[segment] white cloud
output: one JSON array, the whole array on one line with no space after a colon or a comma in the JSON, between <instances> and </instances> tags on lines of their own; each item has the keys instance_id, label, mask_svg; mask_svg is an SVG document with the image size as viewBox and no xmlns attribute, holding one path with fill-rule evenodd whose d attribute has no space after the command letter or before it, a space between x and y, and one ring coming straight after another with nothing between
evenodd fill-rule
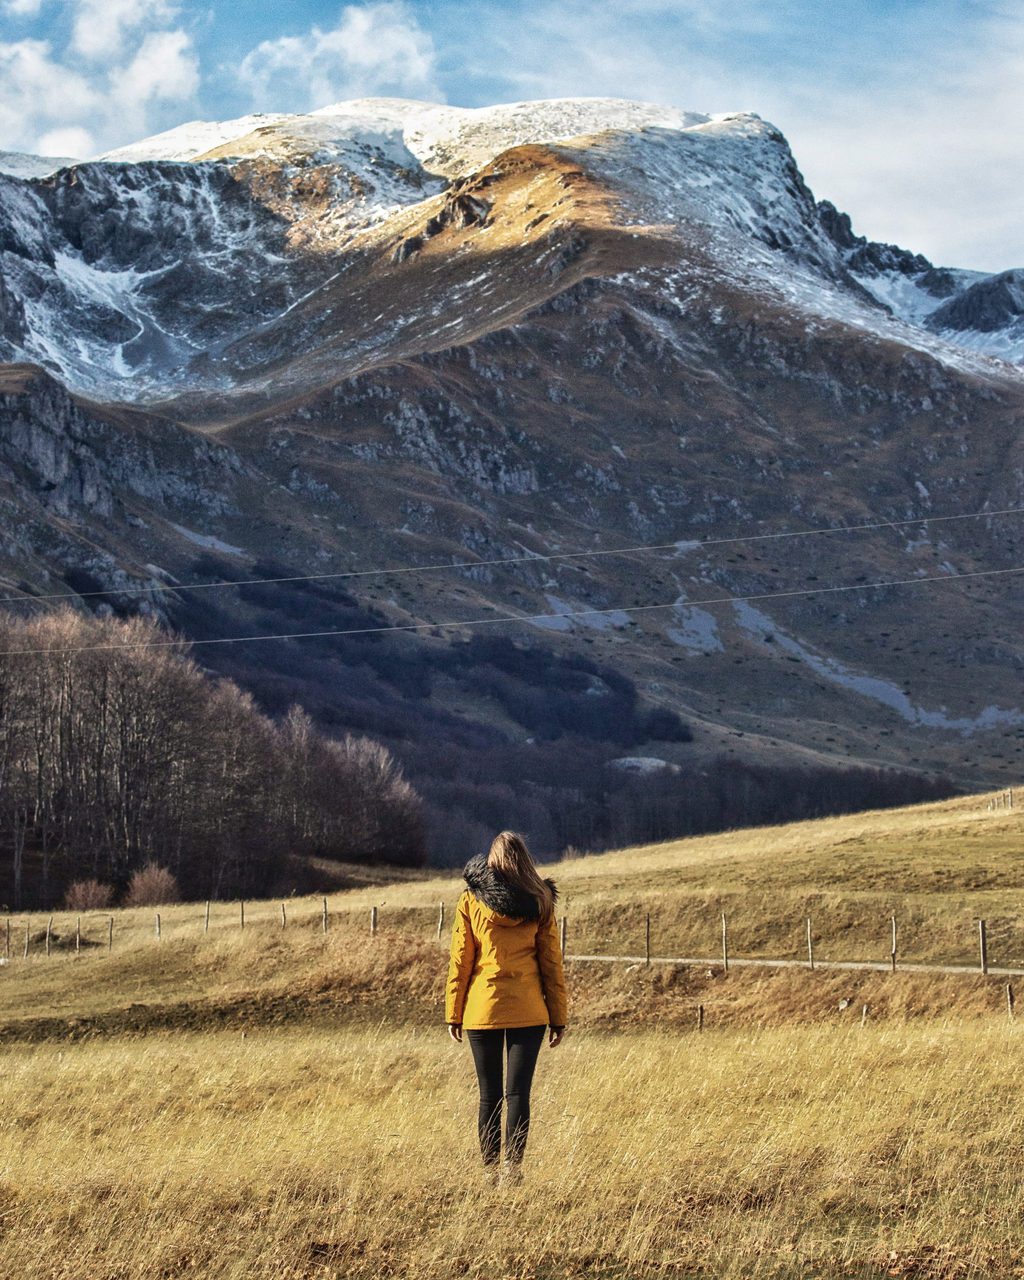
<instances>
[{"instance_id":1,"label":"white cloud","mask_svg":"<svg viewBox=\"0 0 1024 1280\"><path fill-rule=\"evenodd\" d=\"M130 63L111 72L110 81L112 100L125 110L136 111L151 100L182 100L195 93L199 84L199 72L190 37L180 29L148 33Z\"/></svg>"},{"instance_id":2,"label":"white cloud","mask_svg":"<svg viewBox=\"0 0 1024 1280\"><path fill-rule=\"evenodd\" d=\"M252 94L255 105L261 109L309 110L346 98L386 95L440 98L435 72L434 43L405 2L386 2L345 6L336 26L326 31L315 25L307 34L262 42L244 57L237 74Z\"/></svg>"},{"instance_id":3,"label":"white cloud","mask_svg":"<svg viewBox=\"0 0 1024 1280\"><path fill-rule=\"evenodd\" d=\"M473 76L507 85L504 97L615 96L669 104L696 111L734 110L744 96L743 80L725 57L711 54L698 37L714 42L736 33L757 34L778 19L778 10L788 10L789 4L766 6L758 0L739 0L727 6L710 0L619 0L612 6L601 0L578 0L570 6L559 0L536 0L527 11L514 8L493 13L478 38L479 55L468 54L467 68ZM688 38L683 42L677 28L684 23Z\"/></svg>"},{"instance_id":4,"label":"white cloud","mask_svg":"<svg viewBox=\"0 0 1024 1280\"><path fill-rule=\"evenodd\" d=\"M994 271L1024 264L1020 227L1024 221L1021 174L1024 169L1024 135L1017 124L1024 116L1024 12L1006 7L991 8L985 21L930 61L927 72L885 84L867 93L851 88L821 97L777 95L776 122L787 132L799 163L818 196L828 198L852 214L856 231L922 252L939 264Z\"/></svg>"},{"instance_id":5,"label":"white cloud","mask_svg":"<svg viewBox=\"0 0 1024 1280\"><path fill-rule=\"evenodd\" d=\"M88 159L96 150L94 140L88 130L79 126L70 126L52 130L40 136L35 147L35 152L43 156L70 157L81 159Z\"/></svg>"},{"instance_id":6,"label":"white cloud","mask_svg":"<svg viewBox=\"0 0 1024 1280\"><path fill-rule=\"evenodd\" d=\"M31 149L41 128L90 117L100 106L101 96L85 77L55 61L51 55L51 46L45 41L28 39L17 42L0 43L0 147L7 149Z\"/></svg>"},{"instance_id":7,"label":"white cloud","mask_svg":"<svg viewBox=\"0 0 1024 1280\"><path fill-rule=\"evenodd\" d=\"M19 17L34 17L39 13L45 0L4 0L3 11Z\"/></svg>"},{"instance_id":8,"label":"white cloud","mask_svg":"<svg viewBox=\"0 0 1024 1280\"><path fill-rule=\"evenodd\" d=\"M106 61L118 58L123 54L128 33L141 27L165 23L174 16L177 8L165 0L76 0L76 13L72 33L72 47L74 51L88 58Z\"/></svg>"},{"instance_id":9,"label":"white cloud","mask_svg":"<svg viewBox=\"0 0 1024 1280\"><path fill-rule=\"evenodd\" d=\"M81 59L69 52L63 59L55 55L50 42L32 39L0 44L0 149L52 154L88 155L145 135L148 126L147 111L154 103L185 102L198 90L199 71L190 36L182 30L149 31L123 59L105 68L83 68Z\"/></svg>"}]
</instances>

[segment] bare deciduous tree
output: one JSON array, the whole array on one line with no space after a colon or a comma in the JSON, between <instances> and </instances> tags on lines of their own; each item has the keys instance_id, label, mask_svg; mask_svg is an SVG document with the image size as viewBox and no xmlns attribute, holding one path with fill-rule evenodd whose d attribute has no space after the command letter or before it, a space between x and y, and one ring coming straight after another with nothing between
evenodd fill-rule
<instances>
[{"instance_id":1,"label":"bare deciduous tree","mask_svg":"<svg viewBox=\"0 0 1024 1280\"><path fill-rule=\"evenodd\" d=\"M50 906L61 884L89 879L125 889L135 873L152 861L173 876L186 896L209 897L257 892L274 882L290 858L309 854L360 861L422 862L424 850L419 801L386 748L363 739L328 740L298 707L278 725L259 712L250 696L229 681L208 679L188 655L185 644L143 647L140 642L167 637L147 620L101 620L66 611L29 621L3 621L0 637L0 757L0 858L9 862L10 898L15 907L26 906L26 868L31 867L31 899Z\"/></svg>"}]
</instances>

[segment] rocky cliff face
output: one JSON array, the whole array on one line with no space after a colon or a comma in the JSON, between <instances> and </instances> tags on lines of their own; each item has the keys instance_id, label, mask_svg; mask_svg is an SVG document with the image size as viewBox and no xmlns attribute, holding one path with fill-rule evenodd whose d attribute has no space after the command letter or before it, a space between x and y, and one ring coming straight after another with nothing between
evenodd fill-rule
<instances>
[{"instance_id":1,"label":"rocky cliff face","mask_svg":"<svg viewBox=\"0 0 1024 1280\"><path fill-rule=\"evenodd\" d=\"M386 639L324 638L196 650L214 667L243 675L271 707L300 697L328 723L375 732L414 754L432 740L521 745L537 731L503 678L469 676L459 622L516 614L533 620L501 629L560 663L585 658L634 682L643 706L678 713L694 730L692 744L629 731L631 752L662 759L849 760L949 769L979 780L1014 775L1024 739L1020 597L1014 576L953 580L955 575L1024 566L1024 516L998 513L1024 506L1024 378L1015 362L1021 273L980 278L856 236L845 215L812 197L781 134L755 116L703 117L625 103L537 104L478 113L397 103L359 103L318 113L187 128L112 158L37 178L5 178L0 213L0 349L12 362L0 384L0 497L4 511L3 571L13 594L109 589L89 605L154 611L197 639L419 626ZM318 575L314 583L167 591L168 585Z\"/></svg>"}]
</instances>

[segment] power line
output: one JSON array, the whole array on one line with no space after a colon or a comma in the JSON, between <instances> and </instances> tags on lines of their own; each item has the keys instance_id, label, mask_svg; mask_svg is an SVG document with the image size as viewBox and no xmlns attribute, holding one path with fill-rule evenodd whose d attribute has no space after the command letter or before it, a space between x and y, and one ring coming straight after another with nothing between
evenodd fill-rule
<instances>
[{"instance_id":1,"label":"power line","mask_svg":"<svg viewBox=\"0 0 1024 1280\"><path fill-rule=\"evenodd\" d=\"M0 657L34 654L59 654L158 647L184 647L337 637L471 627L511 622L536 622L617 614L636 614L676 608L690 608L723 603L743 603L888 588L946 583L1024 573L1024 565L1008 568L795 590L770 592L739 596L726 596L634 606L605 608L530 615L513 614L463 620L453 620L306 632L261 634L233 637L221 637L188 641L184 638L120 643L108 643L62 648L31 648L0 651Z\"/></svg>"},{"instance_id":2,"label":"power line","mask_svg":"<svg viewBox=\"0 0 1024 1280\"><path fill-rule=\"evenodd\" d=\"M859 524L700 540L677 539L664 544L640 544L623 548L586 550L548 554L535 553L473 561L457 561L421 566L401 566L299 575L291 575L188 584L157 583L141 586L33 595L23 594L24 599L0 599L0 604L19 604L27 600L38 602L164 592L186 592L246 586L352 579L377 576L404 575L529 563L541 563L676 550L692 541L689 551L707 547L801 538L958 521L978 518L1024 514L1024 508L1007 508L941 516L879 521Z\"/></svg>"}]
</instances>

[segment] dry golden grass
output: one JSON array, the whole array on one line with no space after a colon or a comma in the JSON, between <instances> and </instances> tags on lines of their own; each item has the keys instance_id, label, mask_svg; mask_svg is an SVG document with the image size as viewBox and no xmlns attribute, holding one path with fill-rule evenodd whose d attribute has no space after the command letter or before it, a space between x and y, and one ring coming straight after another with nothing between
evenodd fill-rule
<instances>
[{"instance_id":1,"label":"dry golden grass","mask_svg":"<svg viewBox=\"0 0 1024 1280\"><path fill-rule=\"evenodd\" d=\"M459 884L448 877L368 887L330 896L330 932L322 934L319 898L290 899L285 930L275 902L248 903L242 931L236 904L215 904L206 934L201 903L162 908L159 944L150 908L115 912L115 948L105 953L106 915L83 916L86 951L67 950L75 917L57 913L54 954L22 960L23 917L13 918L12 961L0 969L0 1041L4 1058L4 1105L0 1120L0 1274L32 1280L154 1280L158 1277L517 1277L826 1277L1024 1275L1019 1166L1022 1029L1007 1020L1002 982L973 975L744 969L723 976L704 967L569 964L572 1033L557 1051L542 1051L526 1182L514 1190L483 1186L474 1139L475 1084L467 1049L449 1045L440 1022L446 944L436 939L437 902L453 903ZM749 954L800 954L802 913L813 904L820 954L884 958L888 911L896 909L918 950L907 959L973 959L974 915L1008 921L995 960L1012 960L1022 879L1018 813L971 800L676 842L557 865L575 948L638 949L646 910L655 922L655 950L716 950L718 912L724 904ZM367 932L370 905L381 911L377 938ZM706 1032L694 1030L698 1003L707 1010ZM33 940L46 923L31 917Z\"/></svg>"},{"instance_id":2,"label":"dry golden grass","mask_svg":"<svg viewBox=\"0 0 1024 1280\"><path fill-rule=\"evenodd\" d=\"M467 1049L450 1046L441 1029L367 1028L334 1034L315 1031L156 1035L141 1039L7 1050L0 1189L0 1250L5 1274L32 1280L142 1280L164 1277L505 1277L1020 1275L1023 1262L1019 1160L1024 1057L1018 1028L993 1021L986 1025L957 1023L624 1035L576 1034L556 1051L542 1051L525 1183L516 1189L488 1189L481 1178L474 1133L475 1088Z\"/></svg>"}]
</instances>

